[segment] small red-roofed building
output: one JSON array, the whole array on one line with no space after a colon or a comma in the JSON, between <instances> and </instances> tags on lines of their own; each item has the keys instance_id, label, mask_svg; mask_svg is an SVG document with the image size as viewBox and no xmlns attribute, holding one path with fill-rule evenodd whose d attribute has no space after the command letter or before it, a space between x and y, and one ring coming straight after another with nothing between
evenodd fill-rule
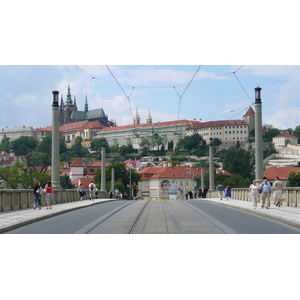
<instances>
[{"instance_id":1,"label":"small red-roofed building","mask_svg":"<svg viewBox=\"0 0 300 300\"><path fill-rule=\"evenodd\" d=\"M300 168L298 167L282 167L278 165L276 166L271 167L264 171L264 176L272 183L274 183L276 175L278 178L279 176L279 180L283 182L283 186L286 187L288 183L288 177L289 173L293 171L296 173L299 171L300 171Z\"/></svg>"},{"instance_id":2,"label":"small red-roofed building","mask_svg":"<svg viewBox=\"0 0 300 300\"><path fill-rule=\"evenodd\" d=\"M147 167L138 172L142 177L139 182L139 193L138 197L144 199L148 199L152 200L159 199L166 200L175 199L184 199L185 195L188 191L197 192L194 189L196 185L194 179L201 176L201 170L190 167L177 166L179 167ZM209 172L207 169L205 172Z\"/></svg>"},{"instance_id":3,"label":"small red-roofed building","mask_svg":"<svg viewBox=\"0 0 300 300\"><path fill-rule=\"evenodd\" d=\"M287 130L281 130L281 133L274 137L273 137L272 141L274 144L275 148L281 147L285 147L288 144L293 145L297 145L298 141L298 139L296 136L292 136Z\"/></svg>"}]
</instances>

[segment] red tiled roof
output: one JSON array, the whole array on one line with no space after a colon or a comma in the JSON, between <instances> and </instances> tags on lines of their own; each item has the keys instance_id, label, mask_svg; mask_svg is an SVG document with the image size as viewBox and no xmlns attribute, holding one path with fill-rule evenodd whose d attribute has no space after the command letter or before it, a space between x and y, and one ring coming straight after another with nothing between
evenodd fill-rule
<instances>
[{"instance_id":1,"label":"red tiled roof","mask_svg":"<svg viewBox=\"0 0 300 300\"><path fill-rule=\"evenodd\" d=\"M70 166L71 167L84 167L83 163L77 158L76 158Z\"/></svg>"},{"instance_id":2,"label":"red tiled roof","mask_svg":"<svg viewBox=\"0 0 300 300\"><path fill-rule=\"evenodd\" d=\"M88 122L86 119L85 121L81 121L72 123L64 124L63 125L59 127L59 131L67 132L70 131L74 131L82 129Z\"/></svg>"},{"instance_id":3,"label":"red tiled roof","mask_svg":"<svg viewBox=\"0 0 300 300\"><path fill-rule=\"evenodd\" d=\"M280 179L281 180L287 180L288 175L291 171L295 171L297 173L300 169L299 167L278 167L274 166L269 168L265 171L264 172L264 176L268 178L270 180L274 180L277 175Z\"/></svg>"},{"instance_id":4,"label":"red tiled roof","mask_svg":"<svg viewBox=\"0 0 300 300\"><path fill-rule=\"evenodd\" d=\"M91 121L86 124L85 124L83 128L86 129L91 128L89 129L96 128L100 129L105 127L97 120L95 121Z\"/></svg>"},{"instance_id":5,"label":"red tiled roof","mask_svg":"<svg viewBox=\"0 0 300 300\"><path fill-rule=\"evenodd\" d=\"M72 181L72 184L76 186L80 185L79 184L79 180L80 181L85 189L88 189L88 187L92 180L94 181L94 178L92 177L85 177L81 178L77 178Z\"/></svg>"},{"instance_id":6,"label":"red tiled roof","mask_svg":"<svg viewBox=\"0 0 300 300\"><path fill-rule=\"evenodd\" d=\"M274 137L275 138L284 137L289 138L293 138L297 139L297 137L295 136L293 136L290 134L289 133L287 130L282 130L281 133Z\"/></svg>"},{"instance_id":7,"label":"red tiled roof","mask_svg":"<svg viewBox=\"0 0 300 300\"><path fill-rule=\"evenodd\" d=\"M190 125L195 123L199 123L199 121L181 120L175 120L177 121L172 121L153 123L137 124L121 126L113 127L106 127L101 130L102 131L114 131L128 129L138 127L157 127L174 125L183 124Z\"/></svg>"},{"instance_id":8,"label":"red tiled roof","mask_svg":"<svg viewBox=\"0 0 300 300\"><path fill-rule=\"evenodd\" d=\"M138 172L138 173L143 175L141 180L145 180L157 178L188 178L191 176L191 172L200 176L201 174L201 170L196 170L198 169L187 167L179 166L177 167L153 167L145 168L142 170Z\"/></svg>"},{"instance_id":9,"label":"red tiled roof","mask_svg":"<svg viewBox=\"0 0 300 300\"><path fill-rule=\"evenodd\" d=\"M255 113L251 106L250 106L246 113L243 117L248 116L255 116Z\"/></svg>"},{"instance_id":10,"label":"red tiled roof","mask_svg":"<svg viewBox=\"0 0 300 300\"><path fill-rule=\"evenodd\" d=\"M220 120L222 121L217 121L201 122L195 123L190 126L189 129L194 129L212 127L230 126L237 125L247 125L249 124L242 120Z\"/></svg>"}]
</instances>

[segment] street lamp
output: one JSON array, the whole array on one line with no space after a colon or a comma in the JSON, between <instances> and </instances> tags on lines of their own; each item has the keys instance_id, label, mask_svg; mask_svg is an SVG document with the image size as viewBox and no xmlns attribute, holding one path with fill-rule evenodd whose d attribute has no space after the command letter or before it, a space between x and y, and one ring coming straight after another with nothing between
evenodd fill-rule
<instances>
[{"instance_id":1,"label":"street lamp","mask_svg":"<svg viewBox=\"0 0 300 300\"><path fill-rule=\"evenodd\" d=\"M209 153L209 184L209 188L211 191L214 190L214 169L213 152L213 138L210 138Z\"/></svg>"},{"instance_id":2,"label":"street lamp","mask_svg":"<svg viewBox=\"0 0 300 300\"><path fill-rule=\"evenodd\" d=\"M101 159L102 161L101 172L101 187L100 191L106 192L105 181L105 155L106 141L104 138L101 142L102 150L101 157L102 155Z\"/></svg>"},{"instance_id":3,"label":"street lamp","mask_svg":"<svg viewBox=\"0 0 300 300\"><path fill-rule=\"evenodd\" d=\"M262 127L262 104L261 97L260 92L261 94L261 88L257 86L255 89L255 178L257 182L257 183L261 183L263 179L263 146Z\"/></svg>"},{"instance_id":4,"label":"street lamp","mask_svg":"<svg viewBox=\"0 0 300 300\"><path fill-rule=\"evenodd\" d=\"M58 98L59 92L57 91L53 91L52 116L52 157L51 161L52 165L52 172L51 179L53 188L57 189L61 188L60 184L59 171L59 107Z\"/></svg>"},{"instance_id":5,"label":"street lamp","mask_svg":"<svg viewBox=\"0 0 300 300\"><path fill-rule=\"evenodd\" d=\"M112 163L111 170L111 189L114 196L114 182L115 178L114 171L114 163Z\"/></svg>"}]
</instances>

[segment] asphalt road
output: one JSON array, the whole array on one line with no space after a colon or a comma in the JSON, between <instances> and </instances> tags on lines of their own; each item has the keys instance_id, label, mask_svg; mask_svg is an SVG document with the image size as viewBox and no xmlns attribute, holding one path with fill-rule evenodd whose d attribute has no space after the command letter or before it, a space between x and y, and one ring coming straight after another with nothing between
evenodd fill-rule
<instances>
[{"instance_id":1,"label":"asphalt road","mask_svg":"<svg viewBox=\"0 0 300 300\"><path fill-rule=\"evenodd\" d=\"M188 228L192 228L194 222L205 216L210 220L218 220L214 223L221 227L228 228L239 234L299 234L300 230L296 228L271 220L246 212L220 205L196 200L183 201L188 204L185 205L179 201L172 202L167 200L177 217L178 221L183 227L184 233L200 233L194 225L193 232L189 232ZM123 205L127 202L123 200L104 203L99 204L69 212L40 221L6 232L8 234L73 234L102 216L116 208ZM152 210L152 215L156 216L156 224L161 221L158 213ZM125 210L131 210L136 209L136 204L131 204ZM122 226L119 222L111 223L117 227ZM165 210L164 219L169 210ZM150 228L146 233L153 233ZM151 218L145 217L145 222ZM102 230L101 233L110 233ZM191 207L195 209L198 213L192 210ZM147 213L151 213L150 207ZM155 205L156 209L160 205ZM146 222L143 227L147 227ZM167 202L161 201L165 204Z\"/></svg>"}]
</instances>

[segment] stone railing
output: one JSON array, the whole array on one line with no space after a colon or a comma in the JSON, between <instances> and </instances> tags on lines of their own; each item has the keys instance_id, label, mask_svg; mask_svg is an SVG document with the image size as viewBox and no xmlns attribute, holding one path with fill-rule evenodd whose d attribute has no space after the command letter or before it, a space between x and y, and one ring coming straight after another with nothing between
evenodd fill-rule
<instances>
[{"instance_id":1,"label":"stone railing","mask_svg":"<svg viewBox=\"0 0 300 300\"><path fill-rule=\"evenodd\" d=\"M0 190L0 212L29 208L33 208L33 190L23 189L8 189L6 190ZM53 204L71 202L75 201L79 201L80 197L76 189L72 190L58 190L54 191L55 195L53 200ZM103 199L109 197L107 192L98 191L98 198ZM44 202L45 198L45 194L44 193L41 197L41 201L44 206ZM88 190L87 193L82 199L89 199Z\"/></svg>"},{"instance_id":2,"label":"stone railing","mask_svg":"<svg viewBox=\"0 0 300 300\"><path fill-rule=\"evenodd\" d=\"M284 192L283 195L284 201L282 202L283 206L298 207L300 207L300 187L292 187L288 188L284 188ZM244 201L251 201L251 197L248 189L246 188L232 188L232 199ZM274 203L274 197L272 193L271 198L271 204ZM299 201L299 206L298 204Z\"/></svg>"}]
</instances>

